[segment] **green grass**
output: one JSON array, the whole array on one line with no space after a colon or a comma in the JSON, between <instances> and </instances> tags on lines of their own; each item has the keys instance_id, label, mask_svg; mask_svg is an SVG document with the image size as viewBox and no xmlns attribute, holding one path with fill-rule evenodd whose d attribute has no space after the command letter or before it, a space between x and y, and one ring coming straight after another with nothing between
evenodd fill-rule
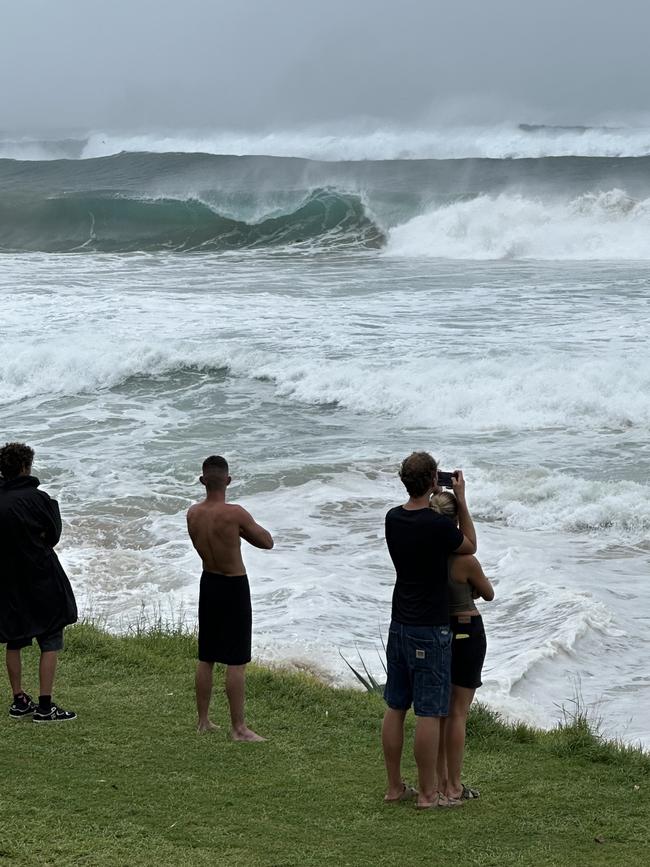
<instances>
[{"instance_id":1,"label":"green grass","mask_svg":"<svg viewBox=\"0 0 650 867\"><path fill-rule=\"evenodd\" d=\"M254 667L250 668L248 714L252 726L272 739L266 744L236 744L229 741L218 672L214 719L223 726L220 734L198 736L194 730L193 679L195 647L193 637L154 628L119 638L87 626L67 630L67 649L61 656L56 695L80 714L77 722L51 727L0 717L0 865L238 865L276 867L320 865L524 865L610 865L650 863L650 758L641 752L603 743L580 717L547 734L522 725L509 727L480 705L470 718L466 781L482 790L482 799L451 811L417 812L411 804L382 805L384 779L379 736L383 706L380 697L353 690L335 690L308 676ZM37 651L25 652L25 687L36 691ZM416 781L410 747L403 766L408 781Z\"/></svg>"}]
</instances>

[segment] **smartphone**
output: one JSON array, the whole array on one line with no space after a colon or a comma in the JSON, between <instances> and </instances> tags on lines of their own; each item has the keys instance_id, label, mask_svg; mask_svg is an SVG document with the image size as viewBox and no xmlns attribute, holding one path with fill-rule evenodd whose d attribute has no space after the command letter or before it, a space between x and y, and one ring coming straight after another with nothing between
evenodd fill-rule
<instances>
[{"instance_id":1,"label":"smartphone","mask_svg":"<svg viewBox=\"0 0 650 867\"><path fill-rule=\"evenodd\" d=\"M438 486L451 489L454 486L452 481L455 477L455 473L449 472L438 471L437 476Z\"/></svg>"}]
</instances>

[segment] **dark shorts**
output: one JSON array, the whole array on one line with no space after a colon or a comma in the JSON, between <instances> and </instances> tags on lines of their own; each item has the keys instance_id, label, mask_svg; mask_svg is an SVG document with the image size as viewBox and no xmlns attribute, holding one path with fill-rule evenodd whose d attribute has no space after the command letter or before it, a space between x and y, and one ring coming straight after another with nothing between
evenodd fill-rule
<instances>
[{"instance_id":1,"label":"dark shorts","mask_svg":"<svg viewBox=\"0 0 650 867\"><path fill-rule=\"evenodd\" d=\"M469 622L460 622L458 616L450 616L450 624L453 635L452 647L451 680L453 685L470 689L475 689L482 685L482 670L487 648L486 637L481 616L476 615L468 618Z\"/></svg>"},{"instance_id":2,"label":"dark shorts","mask_svg":"<svg viewBox=\"0 0 650 867\"><path fill-rule=\"evenodd\" d=\"M217 662L229 665L242 665L251 661L252 614L249 584L247 576L229 576L203 571L200 583L198 623L198 657L201 662Z\"/></svg>"},{"instance_id":3,"label":"dark shorts","mask_svg":"<svg viewBox=\"0 0 650 867\"><path fill-rule=\"evenodd\" d=\"M39 635L35 637L41 651L42 652L58 651L62 650L64 645L63 638L63 628L55 632L45 635ZM26 638L13 641L9 641L6 646L8 650L18 650L32 645L33 638Z\"/></svg>"},{"instance_id":4,"label":"dark shorts","mask_svg":"<svg viewBox=\"0 0 650 867\"><path fill-rule=\"evenodd\" d=\"M392 621L390 625L387 647L387 681L383 696L389 707L398 710L406 710L413 705L415 715L425 717L440 717L448 715L450 689L451 631L447 625L430 627L405 625Z\"/></svg>"}]
</instances>

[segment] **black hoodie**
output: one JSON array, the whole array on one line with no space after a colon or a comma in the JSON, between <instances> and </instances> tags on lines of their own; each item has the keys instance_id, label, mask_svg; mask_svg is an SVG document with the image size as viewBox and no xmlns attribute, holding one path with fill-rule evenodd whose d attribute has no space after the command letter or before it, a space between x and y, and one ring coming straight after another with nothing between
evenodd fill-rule
<instances>
[{"instance_id":1,"label":"black hoodie","mask_svg":"<svg viewBox=\"0 0 650 867\"><path fill-rule=\"evenodd\" d=\"M59 541L62 527L58 503L38 488L39 480L32 476L20 476L0 484L0 643L50 634L77 620L77 608L70 582L53 549Z\"/></svg>"}]
</instances>

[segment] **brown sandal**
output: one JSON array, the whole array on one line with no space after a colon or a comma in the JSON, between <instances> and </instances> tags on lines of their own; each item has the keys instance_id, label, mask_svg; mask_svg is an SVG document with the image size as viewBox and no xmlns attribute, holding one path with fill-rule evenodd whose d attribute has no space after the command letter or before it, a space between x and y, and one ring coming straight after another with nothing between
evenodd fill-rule
<instances>
[{"instance_id":1,"label":"brown sandal","mask_svg":"<svg viewBox=\"0 0 650 867\"><path fill-rule=\"evenodd\" d=\"M461 807L465 805L462 799L449 797L442 793L438 793L438 806L442 808L452 808Z\"/></svg>"},{"instance_id":2,"label":"brown sandal","mask_svg":"<svg viewBox=\"0 0 650 867\"><path fill-rule=\"evenodd\" d=\"M453 808L463 806L463 802L461 800L453 798L449 798L442 793L437 793L435 799L429 804L416 804L416 809L422 810L426 810L438 808Z\"/></svg>"}]
</instances>

